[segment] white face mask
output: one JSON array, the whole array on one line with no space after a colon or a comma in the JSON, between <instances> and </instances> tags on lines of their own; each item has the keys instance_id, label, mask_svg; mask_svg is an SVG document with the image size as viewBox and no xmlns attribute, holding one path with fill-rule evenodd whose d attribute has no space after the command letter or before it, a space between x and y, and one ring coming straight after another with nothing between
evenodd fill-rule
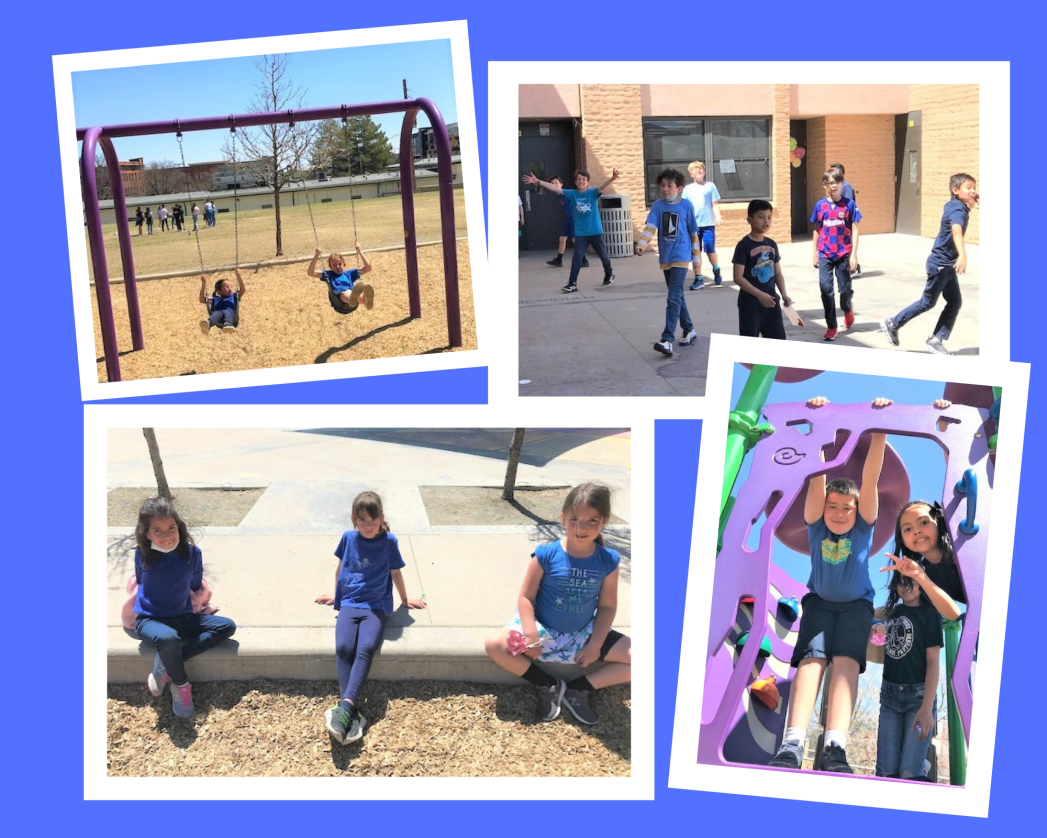
<instances>
[{"instance_id":1,"label":"white face mask","mask_svg":"<svg viewBox=\"0 0 1047 838\"><path fill-rule=\"evenodd\" d=\"M170 548L165 549L153 542L150 542L152 549L158 552L166 554L173 552L179 547L180 541Z\"/></svg>"}]
</instances>

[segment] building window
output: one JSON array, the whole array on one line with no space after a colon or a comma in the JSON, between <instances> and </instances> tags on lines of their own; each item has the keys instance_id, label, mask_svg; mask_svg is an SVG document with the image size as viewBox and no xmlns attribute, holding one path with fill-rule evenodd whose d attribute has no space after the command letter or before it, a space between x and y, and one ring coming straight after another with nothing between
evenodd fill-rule
<instances>
[{"instance_id":1,"label":"building window","mask_svg":"<svg viewBox=\"0 0 1047 838\"><path fill-rule=\"evenodd\" d=\"M715 183L723 201L745 201L758 198L771 199L770 144L770 118L652 118L643 120L646 199L649 205L660 196L656 177L666 167L677 168L687 176L687 165L696 159L706 163L706 180Z\"/></svg>"}]
</instances>

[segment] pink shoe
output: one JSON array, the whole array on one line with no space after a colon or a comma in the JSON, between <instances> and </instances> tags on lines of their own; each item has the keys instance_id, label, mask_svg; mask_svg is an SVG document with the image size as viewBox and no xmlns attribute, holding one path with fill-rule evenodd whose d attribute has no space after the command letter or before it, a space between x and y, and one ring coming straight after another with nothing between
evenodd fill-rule
<instances>
[{"instance_id":1,"label":"pink shoe","mask_svg":"<svg viewBox=\"0 0 1047 838\"><path fill-rule=\"evenodd\" d=\"M194 715L195 711L192 696L192 685L188 682L180 686L172 685L172 709L175 715L182 719L189 719Z\"/></svg>"}]
</instances>

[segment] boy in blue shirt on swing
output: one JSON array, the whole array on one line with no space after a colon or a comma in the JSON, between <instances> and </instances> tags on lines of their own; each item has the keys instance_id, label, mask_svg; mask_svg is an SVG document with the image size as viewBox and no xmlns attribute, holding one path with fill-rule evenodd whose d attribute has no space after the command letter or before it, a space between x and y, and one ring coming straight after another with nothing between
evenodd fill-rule
<instances>
[{"instance_id":1,"label":"boy in blue shirt on swing","mask_svg":"<svg viewBox=\"0 0 1047 838\"><path fill-rule=\"evenodd\" d=\"M359 242L355 242L355 250L362 266L345 271L345 261L341 253L332 253L328 259L328 270L317 272L317 263L322 254L322 250L318 245L307 272L309 277L319 279L328 285L330 305L340 314L348 314L354 312L362 301L367 310L373 309L374 291L373 286L359 281L361 276L371 271L371 266L361 248Z\"/></svg>"},{"instance_id":2,"label":"boy in blue shirt on swing","mask_svg":"<svg viewBox=\"0 0 1047 838\"><path fill-rule=\"evenodd\" d=\"M201 285L199 295L199 302L207 306L209 316L200 320L199 324L202 334L208 335L211 328L216 327L226 334L236 331L239 324L239 302L247 292L239 267L235 271L238 286L238 290L234 293L231 282L227 279L220 279L216 282L213 295L206 295L206 276L201 274Z\"/></svg>"}]
</instances>

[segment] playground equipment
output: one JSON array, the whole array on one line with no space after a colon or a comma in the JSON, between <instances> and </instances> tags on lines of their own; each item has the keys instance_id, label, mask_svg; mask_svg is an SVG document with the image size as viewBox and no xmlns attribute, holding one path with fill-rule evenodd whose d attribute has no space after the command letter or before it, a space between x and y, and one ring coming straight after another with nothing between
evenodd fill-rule
<instances>
[{"instance_id":1,"label":"playground equipment","mask_svg":"<svg viewBox=\"0 0 1047 838\"><path fill-rule=\"evenodd\" d=\"M403 112L399 157L410 318L415 319L422 317L421 310L416 233L414 219L414 173L411 134L419 111L425 112L433 129L437 155L449 346L462 346L457 256L455 232L451 147L445 122L436 106L429 99L418 98L363 104L170 121L84 128L77 128L77 139L83 142L80 162L82 191L96 290L108 381L121 381L119 361L95 170L96 148L101 148L110 171L121 171L113 143L114 138L220 129L233 130L268 125ZM118 223L117 228L134 351L144 348L130 234L127 223ZM126 198L121 178L112 178L112 187L115 213L118 220L127 218Z\"/></svg>"},{"instance_id":2,"label":"playground equipment","mask_svg":"<svg viewBox=\"0 0 1047 838\"><path fill-rule=\"evenodd\" d=\"M946 631L947 681L949 688L951 783L965 783L965 740L969 740L972 699L970 676L981 619L987 533L976 521L990 518L995 465L989 442L997 429L988 407L999 402L999 392L971 393L947 384L944 398L966 397L975 402L940 410L931 406L894 405L878 410L869 404L827 405L811 411L803 402L764 406L773 380L800 381L813 376L812 372L757 365L753 369L730 419L720 525L720 546L715 565L698 758L702 763L766 765L781 743L792 673L790 665L801 608L783 606L804 596L807 588L772 562L772 542L776 537L801 553L809 552L805 531L801 541L789 522L802 517L808 479L821 472L832 478L860 474L870 431L932 439L945 451L947 462L942 498L947 524L952 534L960 575L968 601L962 635L958 623ZM909 498L908 478L898 456L888 447L880 482L880 512L873 539L875 556L892 535L899 509ZM775 677L782 702L751 701L757 684ZM747 451L753 450L749 476L735 498L729 497ZM763 633L771 648L766 657L758 644L741 642L752 631Z\"/></svg>"}]
</instances>

